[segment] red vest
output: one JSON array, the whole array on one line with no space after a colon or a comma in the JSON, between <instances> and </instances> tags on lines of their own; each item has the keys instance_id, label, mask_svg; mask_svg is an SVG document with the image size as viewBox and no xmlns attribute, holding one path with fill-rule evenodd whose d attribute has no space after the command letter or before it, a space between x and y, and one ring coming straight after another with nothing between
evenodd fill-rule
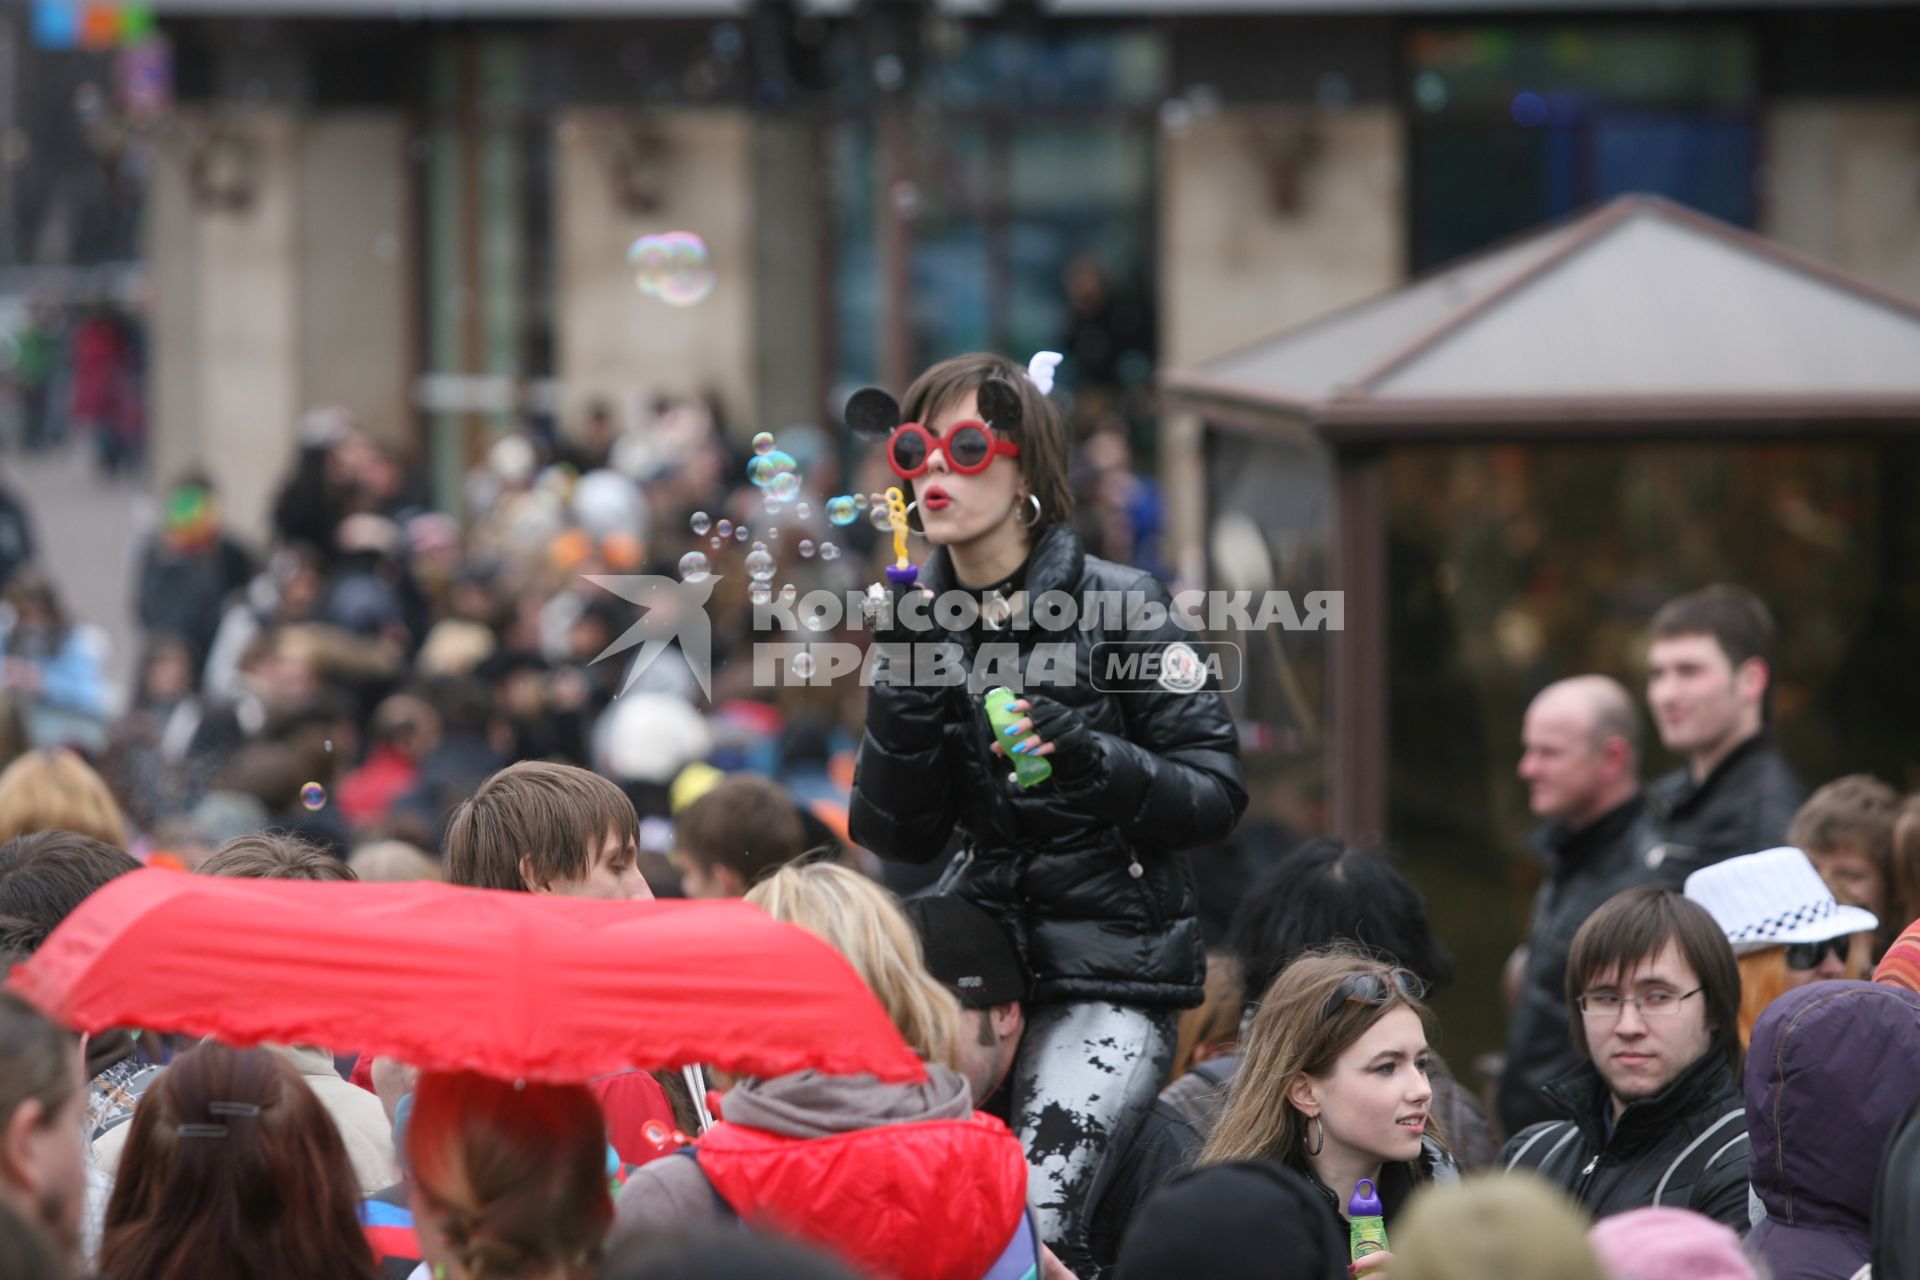
<instances>
[{"instance_id":1,"label":"red vest","mask_svg":"<svg viewBox=\"0 0 1920 1280\"><path fill-rule=\"evenodd\" d=\"M899 1280L980 1280L1006 1249L1025 1212L1027 1165L1019 1143L999 1119L977 1113L968 1118L885 1125L822 1138L797 1139L723 1122L706 1131L693 1151L715 1192L744 1220L825 1247L870 1276Z\"/></svg>"}]
</instances>

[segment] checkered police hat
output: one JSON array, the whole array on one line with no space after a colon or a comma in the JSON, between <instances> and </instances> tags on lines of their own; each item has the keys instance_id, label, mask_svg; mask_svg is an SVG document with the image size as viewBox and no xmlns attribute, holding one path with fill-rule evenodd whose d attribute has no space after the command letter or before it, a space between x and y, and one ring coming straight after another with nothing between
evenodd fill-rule
<instances>
[{"instance_id":1,"label":"checkered police hat","mask_svg":"<svg viewBox=\"0 0 1920 1280\"><path fill-rule=\"evenodd\" d=\"M1782 847L1728 859L1694 872L1685 879L1684 894L1706 908L1723 930L1737 955L1777 946L1823 941L1877 928L1877 917L1862 909L1838 903L1805 853L1796 848Z\"/></svg>"}]
</instances>

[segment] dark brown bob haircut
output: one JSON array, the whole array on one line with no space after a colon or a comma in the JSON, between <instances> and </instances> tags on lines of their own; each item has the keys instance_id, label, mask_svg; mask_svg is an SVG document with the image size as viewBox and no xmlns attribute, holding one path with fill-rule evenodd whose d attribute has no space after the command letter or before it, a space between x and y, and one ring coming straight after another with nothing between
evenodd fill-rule
<instances>
[{"instance_id":1,"label":"dark brown bob haircut","mask_svg":"<svg viewBox=\"0 0 1920 1280\"><path fill-rule=\"evenodd\" d=\"M1631 968L1658 955L1670 942L1675 944L1700 981L1712 1043L1710 1050L1723 1053L1737 1077L1742 1065L1739 1033L1740 977L1734 954L1721 927L1706 909L1682 895L1653 885L1642 885L1617 894L1595 911L1579 929L1572 943L1566 971L1566 993L1573 1045L1583 1059L1592 1060L1583 1019L1577 1013L1579 998L1595 986L1618 979Z\"/></svg>"},{"instance_id":2,"label":"dark brown bob haircut","mask_svg":"<svg viewBox=\"0 0 1920 1280\"><path fill-rule=\"evenodd\" d=\"M529 859L534 876L545 881L585 879L603 842L611 835L628 847L638 848L638 817L631 801L614 783L588 770L564 764L531 761L514 764L490 776L452 815L445 842L445 864L448 882L462 886L519 891L529 889L521 870L522 857Z\"/></svg>"},{"instance_id":3,"label":"dark brown bob haircut","mask_svg":"<svg viewBox=\"0 0 1920 1280\"><path fill-rule=\"evenodd\" d=\"M1040 500L1040 514L1033 531L1056 520L1072 524L1075 507L1068 476L1072 443L1064 416L1027 376L1025 368L1009 358L995 353L974 353L948 359L923 372L909 388L901 405L902 422L925 423L981 388L991 378L1001 378L1013 388L1021 404L1021 422L1010 429L1004 423L990 423L995 432L1006 435L1021 448L1016 460L1029 491Z\"/></svg>"}]
</instances>

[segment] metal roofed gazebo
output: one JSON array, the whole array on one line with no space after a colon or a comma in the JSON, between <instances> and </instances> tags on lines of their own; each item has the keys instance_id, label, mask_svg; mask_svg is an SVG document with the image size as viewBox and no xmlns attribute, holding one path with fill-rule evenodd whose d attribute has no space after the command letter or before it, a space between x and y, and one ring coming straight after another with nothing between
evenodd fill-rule
<instances>
[{"instance_id":1,"label":"metal roofed gazebo","mask_svg":"<svg viewBox=\"0 0 1920 1280\"><path fill-rule=\"evenodd\" d=\"M1335 827L1350 838L1384 833L1386 805L1385 449L1395 445L1701 438L1798 439L1920 434L1920 307L1772 242L1654 196L1630 195L1431 272L1401 288L1161 380L1164 408L1214 431L1312 438L1332 451L1334 584L1346 593L1346 631L1330 650L1331 796Z\"/></svg>"}]
</instances>

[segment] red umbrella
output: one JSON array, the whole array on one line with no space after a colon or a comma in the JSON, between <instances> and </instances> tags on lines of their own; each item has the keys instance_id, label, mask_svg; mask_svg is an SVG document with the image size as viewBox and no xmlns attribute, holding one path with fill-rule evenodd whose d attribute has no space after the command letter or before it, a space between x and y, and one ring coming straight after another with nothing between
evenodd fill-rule
<instances>
[{"instance_id":1,"label":"red umbrella","mask_svg":"<svg viewBox=\"0 0 1920 1280\"><path fill-rule=\"evenodd\" d=\"M395 1057L422 1067L558 1082L581 1081L614 1071L702 1063L765 1078L811 1067L832 1074L871 1073L887 1081L922 1080L925 1069L852 967L826 943L743 902L607 902L452 887L433 883L375 884L247 880L145 870L118 878L88 898L6 984L56 1020L88 1033L123 1026L214 1037L231 1044L316 1043Z\"/></svg>"}]
</instances>

